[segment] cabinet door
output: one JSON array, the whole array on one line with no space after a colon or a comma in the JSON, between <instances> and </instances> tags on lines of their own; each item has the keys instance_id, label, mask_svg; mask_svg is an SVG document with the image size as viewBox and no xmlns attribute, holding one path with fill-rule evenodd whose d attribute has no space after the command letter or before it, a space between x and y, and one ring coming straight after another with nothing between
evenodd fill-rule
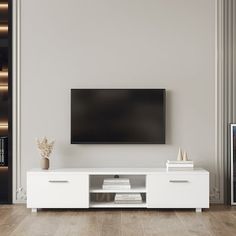
<instances>
[{"instance_id":1,"label":"cabinet door","mask_svg":"<svg viewBox=\"0 0 236 236\"><path fill-rule=\"evenodd\" d=\"M87 174L83 174L59 173L31 173L31 172L27 174L27 207L30 208L88 208L89 204L89 179Z\"/></svg>"},{"instance_id":2,"label":"cabinet door","mask_svg":"<svg viewBox=\"0 0 236 236\"><path fill-rule=\"evenodd\" d=\"M204 174L192 175L183 173L177 174L166 173L164 174L151 174L147 176L147 204L148 208L209 208L209 174Z\"/></svg>"}]
</instances>

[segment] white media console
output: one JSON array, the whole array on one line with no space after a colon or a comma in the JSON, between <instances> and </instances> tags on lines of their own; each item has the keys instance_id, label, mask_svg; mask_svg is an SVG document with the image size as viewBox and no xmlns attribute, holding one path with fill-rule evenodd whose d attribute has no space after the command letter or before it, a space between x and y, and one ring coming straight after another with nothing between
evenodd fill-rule
<instances>
[{"instance_id":1,"label":"white media console","mask_svg":"<svg viewBox=\"0 0 236 236\"><path fill-rule=\"evenodd\" d=\"M32 209L36 213L38 208L194 208L201 213L202 208L209 208L209 172L203 169L198 169L179 171L168 171L164 168L72 168L68 169L40 170L37 169L27 172L27 207ZM102 185L103 179L116 176L129 178L131 182L131 189L125 190L103 190ZM126 193L142 193L143 202L135 204L120 204L114 203L114 195L119 192Z\"/></svg>"}]
</instances>

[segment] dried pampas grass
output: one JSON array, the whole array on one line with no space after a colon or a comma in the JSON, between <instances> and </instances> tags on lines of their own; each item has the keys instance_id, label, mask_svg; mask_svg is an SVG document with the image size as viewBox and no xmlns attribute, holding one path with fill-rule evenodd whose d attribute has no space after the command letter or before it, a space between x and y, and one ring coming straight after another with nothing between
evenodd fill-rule
<instances>
[{"instance_id":1,"label":"dried pampas grass","mask_svg":"<svg viewBox=\"0 0 236 236\"><path fill-rule=\"evenodd\" d=\"M38 139L36 140L38 148L40 152L40 155L44 158L48 158L49 160L49 157L52 152L55 141L53 140L54 141L50 141L46 138L48 137L44 137L42 140Z\"/></svg>"}]
</instances>

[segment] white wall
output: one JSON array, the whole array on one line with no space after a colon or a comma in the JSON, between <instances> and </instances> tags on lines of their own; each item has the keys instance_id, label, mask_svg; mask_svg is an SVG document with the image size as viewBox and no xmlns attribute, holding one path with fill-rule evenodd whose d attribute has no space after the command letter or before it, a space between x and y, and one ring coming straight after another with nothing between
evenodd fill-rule
<instances>
[{"instance_id":1,"label":"white wall","mask_svg":"<svg viewBox=\"0 0 236 236\"><path fill-rule=\"evenodd\" d=\"M40 159L35 143L35 137L49 136L57 141L51 160L51 167L135 167L164 166L166 159L175 159L179 145L187 150L190 158L194 160L196 165L209 169L212 173L212 188L214 184L214 155L215 123L214 76L215 44L214 29L215 21L214 17L215 5L214 0L69 0L22 0L21 63L21 136L22 182L25 189L25 175L27 170L33 167L38 167ZM167 145L70 145L70 88L167 88Z\"/></svg>"}]
</instances>

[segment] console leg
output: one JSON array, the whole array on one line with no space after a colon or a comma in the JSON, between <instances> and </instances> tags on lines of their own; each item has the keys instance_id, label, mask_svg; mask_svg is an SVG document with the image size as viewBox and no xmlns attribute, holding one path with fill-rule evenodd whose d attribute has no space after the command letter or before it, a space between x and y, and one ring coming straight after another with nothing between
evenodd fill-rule
<instances>
[{"instance_id":1,"label":"console leg","mask_svg":"<svg viewBox=\"0 0 236 236\"><path fill-rule=\"evenodd\" d=\"M32 213L37 213L37 208L33 208L31 209Z\"/></svg>"},{"instance_id":2,"label":"console leg","mask_svg":"<svg viewBox=\"0 0 236 236\"><path fill-rule=\"evenodd\" d=\"M202 208L196 208L196 212L199 213L203 212L202 211Z\"/></svg>"}]
</instances>

